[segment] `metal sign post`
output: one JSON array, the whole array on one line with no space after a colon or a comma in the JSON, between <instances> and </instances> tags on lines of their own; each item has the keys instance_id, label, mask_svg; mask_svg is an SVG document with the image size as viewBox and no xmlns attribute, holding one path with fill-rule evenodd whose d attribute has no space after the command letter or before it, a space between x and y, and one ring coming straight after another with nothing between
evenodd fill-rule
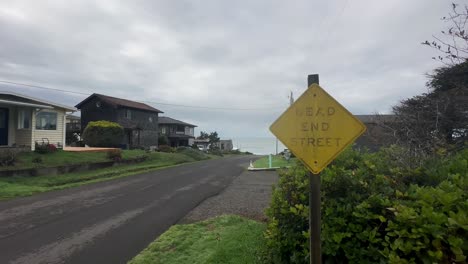
<instances>
[{"instance_id":1,"label":"metal sign post","mask_svg":"<svg viewBox=\"0 0 468 264\"><path fill-rule=\"evenodd\" d=\"M318 85L320 77L316 74L308 76L308 88L270 127L271 132L309 169L309 205L310 263L318 264L322 262L321 253L321 215L320 172L331 162L349 145L353 143L355 139L365 132L366 128L362 122L356 118Z\"/></svg>"},{"instance_id":2,"label":"metal sign post","mask_svg":"<svg viewBox=\"0 0 468 264\"><path fill-rule=\"evenodd\" d=\"M309 171L308 173L309 183L309 242L310 264L322 264L321 243L321 179L320 173L314 174ZM308 75L308 86L311 86L313 84L319 84L319 74Z\"/></svg>"}]
</instances>

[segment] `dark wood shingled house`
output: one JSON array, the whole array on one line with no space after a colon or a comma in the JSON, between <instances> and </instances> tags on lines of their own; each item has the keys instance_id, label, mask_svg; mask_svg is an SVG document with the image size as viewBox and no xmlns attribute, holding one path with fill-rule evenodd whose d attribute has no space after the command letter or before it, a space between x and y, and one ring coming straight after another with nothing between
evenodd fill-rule
<instances>
[{"instance_id":1,"label":"dark wood shingled house","mask_svg":"<svg viewBox=\"0 0 468 264\"><path fill-rule=\"evenodd\" d=\"M158 141L158 114L163 112L146 104L142 103L95 93L75 106L81 110L81 127L83 131L86 127L89 121L94 121L105 120L118 123L125 129L125 136L122 140L122 144L130 148L153 148L157 147Z\"/></svg>"},{"instance_id":2,"label":"dark wood shingled house","mask_svg":"<svg viewBox=\"0 0 468 264\"><path fill-rule=\"evenodd\" d=\"M168 117L163 117L159 116L159 129L160 135L166 136L169 140L169 144L171 147L190 146L194 143L194 129L196 126L179 120Z\"/></svg>"}]
</instances>

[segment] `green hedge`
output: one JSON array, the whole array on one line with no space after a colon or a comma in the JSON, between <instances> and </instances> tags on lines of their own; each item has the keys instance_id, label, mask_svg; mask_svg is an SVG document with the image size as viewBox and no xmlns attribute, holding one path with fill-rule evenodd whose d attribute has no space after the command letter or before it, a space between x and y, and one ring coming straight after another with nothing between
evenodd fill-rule
<instances>
[{"instance_id":1,"label":"green hedge","mask_svg":"<svg viewBox=\"0 0 468 264\"><path fill-rule=\"evenodd\" d=\"M83 133L83 139L85 144L92 147L118 147L122 142L123 137L124 133L123 128L117 123L112 122L108 121L95 121L93 122L89 122L85 129Z\"/></svg>"},{"instance_id":2,"label":"green hedge","mask_svg":"<svg viewBox=\"0 0 468 264\"><path fill-rule=\"evenodd\" d=\"M409 168L400 166L398 161L391 158L396 149L385 149L378 153L370 154L348 150L322 173L322 242L323 260L328 263L465 263L468 250L468 149L451 157L434 159L417 168ZM269 219L268 228L265 234L268 240L270 263L308 263L308 181L304 167L298 164L293 169L282 171L278 185L274 189L271 205L267 212Z\"/></svg>"}]
</instances>

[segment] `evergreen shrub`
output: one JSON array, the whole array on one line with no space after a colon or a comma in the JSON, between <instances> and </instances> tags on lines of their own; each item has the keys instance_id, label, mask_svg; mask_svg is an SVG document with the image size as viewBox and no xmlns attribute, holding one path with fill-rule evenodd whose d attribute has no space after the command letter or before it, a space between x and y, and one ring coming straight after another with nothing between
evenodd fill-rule
<instances>
[{"instance_id":1,"label":"evergreen shrub","mask_svg":"<svg viewBox=\"0 0 468 264\"><path fill-rule=\"evenodd\" d=\"M85 129L83 133L83 139L85 144L91 147L118 147L121 143L123 138L124 132L123 128L117 123L101 120L103 121L99 121L89 122Z\"/></svg>"},{"instance_id":2,"label":"evergreen shrub","mask_svg":"<svg viewBox=\"0 0 468 264\"><path fill-rule=\"evenodd\" d=\"M324 263L465 263L468 252L468 174L468 149L452 156L430 159L420 167L404 167L396 160L390 160L388 153L391 149L386 149L374 154L362 153L348 149L321 174L322 186L322 249ZM267 210L269 221L265 235L268 241L269 252L267 257L271 263L308 263L308 213L308 182L306 170L300 163L291 169L281 171L279 181L273 192L271 205Z\"/></svg>"}]
</instances>

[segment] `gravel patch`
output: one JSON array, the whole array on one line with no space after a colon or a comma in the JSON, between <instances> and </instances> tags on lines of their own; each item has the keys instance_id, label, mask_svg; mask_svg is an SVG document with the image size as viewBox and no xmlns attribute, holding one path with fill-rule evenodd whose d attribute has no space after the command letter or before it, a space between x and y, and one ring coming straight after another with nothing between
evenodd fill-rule
<instances>
[{"instance_id":1,"label":"gravel patch","mask_svg":"<svg viewBox=\"0 0 468 264\"><path fill-rule=\"evenodd\" d=\"M278 175L276 171L246 171L238 177L223 191L217 195L207 199L195 208L182 219L179 223L184 224L200 221L225 214L233 214L238 215L259 221L266 221L265 210L268 206L271 200L272 186L277 183Z\"/></svg>"}]
</instances>

